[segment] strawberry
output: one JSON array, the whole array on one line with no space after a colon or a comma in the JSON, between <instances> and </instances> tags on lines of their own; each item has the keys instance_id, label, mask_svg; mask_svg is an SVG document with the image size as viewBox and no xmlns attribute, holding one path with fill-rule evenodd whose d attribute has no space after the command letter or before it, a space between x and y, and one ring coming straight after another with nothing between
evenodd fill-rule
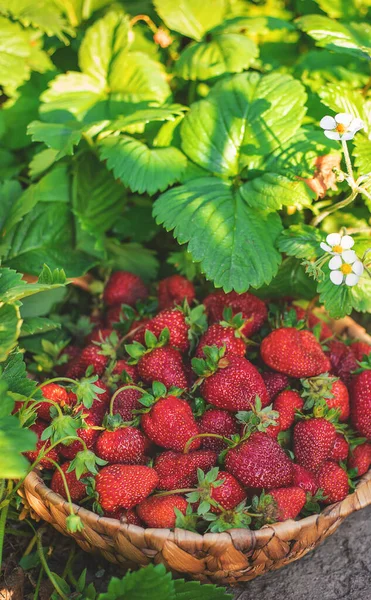
<instances>
[{"instance_id":1,"label":"strawberry","mask_svg":"<svg viewBox=\"0 0 371 600\"><path fill-rule=\"evenodd\" d=\"M144 354L139 360L137 369L140 377L145 383L151 383L155 381L161 382L168 388L173 386L183 389L187 389L187 380L182 357L177 350L169 346L159 348L155 348L149 352Z\"/></svg>"},{"instance_id":2,"label":"strawberry","mask_svg":"<svg viewBox=\"0 0 371 600\"><path fill-rule=\"evenodd\" d=\"M186 322L186 318L183 312L177 309L168 309L160 312L145 325L145 330L149 330L158 338L163 330L167 328L170 333L169 344L174 348L183 352L187 350L189 346L189 339L188 335L189 331L189 327Z\"/></svg>"},{"instance_id":3,"label":"strawberry","mask_svg":"<svg viewBox=\"0 0 371 600\"><path fill-rule=\"evenodd\" d=\"M94 343L95 342L101 343L107 340L111 335L114 331L112 328L101 328L99 327L95 329L87 336L86 340L86 344L90 345Z\"/></svg>"},{"instance_id":4,"label":"strawberry","mask_svg":"<svg viewBox=\"0 0 371 600\"><path fill-rule=\"evenodd\" d=\"M54 383L45 384L41 389L44 398L52 401L56 403L62 407L69 404L69 400L68 395L66 389L59 385ZM37 416L45 421L49 422L51 421L50 410L53 405L52 403L44 402L41 401L36 407Z\"/></svg>"},{"instance_id":5,"label":"strawberry","mask_svg":"<svg viewBox=\"0 0 371 600\"><path fill-rule=\"evenodd\" d=\"M295 426L293 435L294 453L298 463L306 468L315 472L324 462L330 455L333 449L336 437L336 430L333 424L323 418L309 418L311 419L299 421Z\"/></svg>"},{"instance_id":6,"label":"strawberry","mask_svg":"<svg viewBox=\"0 0 371 600\"><path fill-rule=\"evenodd\" d=\"M215 346L219 348L225 347L226 349L225 356L232 354L240 356L244 356L246 352L246 345L241 338L236 336L235 328L231 327L226 327L217 323L210 326L206 332L202 336L199 342L196 352L196 356L200 358L206 357L202 349L206 346Z\"/></svg>"},{"instance_id":7,"label":"strawberry","mask_svg":"<svg viewBox=\"0 0 371 600\"><path fill-rule=\"evenodd\" d=\"M217 460L217 454L209 450L201 450L183 454L171 451L160 454L156 459L154 466L159 478L158 489L163 490L169 490L193 487L197 482L197 473L198 469L207 472L214 466Z\"/></svg>"},{"instance_id":8,"label":"strawberry","mask_svg":"<svg viewBox=\"0 0 371 600\"><path fill-rule=\"evenodd\" d=\"M258 298L246 292L242 294L238 294L234 291L226 293L220 290L212 293L204 299L204 303L210 322L213 323L221 321L223 317L223 312L226 307L231 308L233 314L242 313L242 317L246 322L242 330L243 336L249 337L260 330L267 318L267 309L265 303Z\"/></svg>"},{"instance_id":9,"label":"strawberry","mask_svg":"<svg viewBox=\"0 0 371 600\"><path fill-rule=\"evenodd\" d=\"M119 414L122 418L124 422L132 421L133 417L133 410L137 410L143 407L139 401L143 394L137 390L133 389L127 388L118 393L114 401L113 406L113 414Z\"/></svg>"},{"instance_id":10,"label":"strawberry","mask_svg":"<svg viewBox=\"0 0 371 600\"><path fill-rule=\"evenodd\" d=\"M228 411L216 409L211 409L206 411L198 421L199 429L201 433L209 433L221 435L228 438L238 433L238 426L235 417ZM219 439L211 437L205 437L202 442L203 448L212 450L219 453L226 447L226 443Z\"/></svg>"},{"instance_id":11,"label":"strawberry","mask_svg":"<svg viewBox=\"0 0 371 600\"><path fill-rule=\"evenodd\" d=\"M143 527L143 524L141 520L136 512L135 508L130 508L132 509L127 510L125 514L126 520L127 523L133 525L140 526L138 527Z\"/></svg>"},{"instance_id":12,"label":"strawberry","mask_svg":"<svg viewBox=\"0 0 371 600\"><path fill-rule=\"evenodd\" d=\"M349 450L349 444L341 433L336 433L336 436L334 446L328 458L336 462L346 461L348 456Z\"/></svg>"},{"instance_id":13,"label":"strawberry","mask_svg":"<svg viewBox=\"0 0 371 600\"><path fill-rule=\"evenodd\" d=\"M81 348L72 344L70 344L64 348L60 354L57 362L61 362L55 366L56 373L60 376L64 376L70 368L72 364L76 363L81 353Z\"/></svg>"},{"instance_id":14,"label":"strawberry","mask_svg":"<svg viewBox=\"0 0 371 600\"><path fill-rule=\"evenodd\" d=\"M207 402L219 408L231 411L240 411L249 410L255 402L256 396L260 398L263 407L267 406L269 402L268 394L262 378L255 366L245 358L233 354L223 358L223 351L214 346L203 348L207 356L206 360L195 358L192 361L193 368L197 374L204 378L201 387L202 396Z\"/></svg>"},{"instance_id":15,"label":"strawberry","mask_svg":"<svg viewBox=\"0 0 371 600\"><path fill-rule=\"evenodd\" d=\"M104 511L114 512L121 508L128 509L132 508L141 502L152 493L157 486L158 482L158 476L155 470L146 466L114 464L102 468L96 477L96 482L95 489L99 498L99 503Z\"/></svg>"},{"instance_id":16,"label":"strawberry","mask_svg":"<svg viewBox=\"0 0 371 600\"><path fill-rule=\"evenodd\" d=\"M136 507L136 511L140 519L144 522L147 527L156 528L175 528L176 516L174 508L178 509L181 513L185 515L188 504L184 497L174 494L175 495L163 496L152 496L147 498Z\"/></svg>"},{"instance_id":17,"label":"strawberry","mask_svg":"<svg viewBox=\"0 0 371 600\"><path fill-rule=\"evenodd\" d=\"M135 341L144 345L145 341L145 335L146 327L150 320L149 318L144 318L137 321L134 321L129 330L127 335L131 341Z\"/></svg>"},{"instance_id":18,"label":"strawberry","mask_svg":"<svg viewBox=\"0 0 371 600\"><path fill-rule=\"evenodd\" d=\"M320 340L322 341L333 337L333 332L327 323L323 320L316 316L313 311L309 311L309 315L304 308L294 305L291 307L295 310L298 320L303 320L307 321L309 329L313 329L316 325L320 324Z\"/></svg>"},{"instance_id":19,"label":"strawberry","mask_svg":"<svg viewBox=\"0 0 371 600\"><path fill-rule=\"evenodd\" d=\"M364 358L365 356L369 356L371 353L371 345L365 342L358 341L351 344L350 348L354 355L357 361L361 362Z\"/></svg>"},{"instance_id":20,"label":"strawberry","mask_svg":"<svg viewBox=\"0 0 371 600\"><path fill-rule=\"evenodd\" d=\"M142 464L144 460L145 443L143 434L138 429L128 426L111 431L107 430L100 434L96 442L95 449L96 455L111 464Z\"/></svg>"},{"instance_id":21,"label":"strawberry","mask_svg":"<svg viewBox=\"0 0 371 600\"><path fill-rule=\"evenodd\" d=\"M226 470L236 477L243 485L252 488L262 488L269 489L284 486L288 486L292 483L293 471L292 463L278 443L275 440L265 433L259 431L252 434L249 438L227 452L225 462Z\"/></svg>"},{"instance_id":22,"label":"strawberry","mask_svg":"<svg viewBox=\"0 0 371 600\"><path fill-rule=\"evenodd\" d=\"M188 280L184 277L176 274L160 281L158 289L158 298L160 310L171 308L175 305L182 305L185 299L190 306L195 298L195 290L192 282Z\"/></svg>"},{"instance_id":23,"label":"strawberry","mask_svg":"<svg viewBox=\"0 0 371 600\"><path fill-rule=\"evenodd\" d=\"M268 494L262 494L258 508L261 507L263 514L263 519L265 523L272 523L285 521L289 519L295 519L304 507L306 500L306 492L300 487L288 487L286 488L271 489Z\"/></svg>"},{"instance_id":24,"label":"strawberry","mask_svg":"<svg viewBox=\"0 0 371 600\"><path fill-rule=\"evenodd\" d=\"M329 350L327 353L331 363L331 372L341 379L348 386L352 378L352 372L358 368L357 360L351 346L348 346L342 342L337 340L333 340L328 344Z\"/></svg>"},{"instance_id":25,"label":"strawberry","mask_svg":"<svg viewBox=\"0 0 371 600\"><path fill-rule=\"evenodd\" d=\"M329 460L324 462L318 473L318 479L319 487L323 490L324 500L321 500L326 504L331 504L345 499L349 491L349 481L347 472L335 462Z\"/></svg>"},{"instance_id":26,"label":"strawberry","mask_svg":"<svg viewBox=\"0 0 371 600\"><path fill-rule=\"evenodd\" d=\"M286 390L277 395L273 403L273 410L279 413L278 423L280 431L284 431L290 428L293 423L294 423L296 411L300 411L303 409L304 403L298 392L290 390Z\"/></svg>"},{"instance_id":27,"label":"strawberry","mask_svg":"<svg viewBox=\"0 0 371 600\"><path fill-rule=\"evenodd\" d=\"M110 277L105 287L103 295L103 299L106 305L110 307L116 305L126 304L134 307L139 300L145 300L148 295L148 291L144 283L140 277L131 273L124 271L115 271Z\"/></svg>"},{"instance_id":28,"label":"strawberry","mask_svg":"<svg viewBox=\"0 0 371 600\"><path fill-rule=\"evenodd\" d=\"M361 476L365 474L369 469L371 465L371 444L366 442L357 446L353 449L351 451L349 455L348 465L349 469L357 469L357 476Z\"/></svg>"},{"instance_id":29,"label":"strawberry","mask_svg":"<svg viewBox=\"0 0 371 600\"><path fill-rule=\"evenodd\" d=\"M308 410L313 409L314 416L321 416L327 413L328 409L338 411L338 419L345 422L349 417L349 395L347 387L342 381L337 378L329 376L327 372L321 375L301 380L304 390L302 395L305 400L304 408Z\"/></svg>"},{"instance_id":30,"label":"strawberry","mask_svg":"<svg viewBox=\"0 0 371 600\"><path fill-rule=\"evenodd\" d=\"M283 327L272 331L267 337L263 339L260 349L263 361L272 369L280 372L292 377L300 378L305 377L312 377L329 370L330 366L329 359L325 356L319 343L312 332L304 330L298 330L292 327Z\"/></svg>"},{"instance_id":31,"label":"strawberry","mask_svg":"<svg viewBox=\"0 0 371 600\"><path fill-rule=\"evenodd\" d=\"M267 371L262 373L262 377L266 387L268 394L270 402L274 400L275 396L286 388L289 384L289 380L287 376L281 373L271 371Z\"/></svg>"},{"instance_id":32,"label":"strawberry","mask_svg":"<svg viewBox=\"0 0 371 600\"><path fill-rule=\"evenodd\" d=\"M35 433L37 436L36 450L32 451L25 452L24 454L28 460L32 463L38 458L40 452L43 447L46 451L51 445L49 440L44 441L40 439L43 432L47 427L47 424L40 421L36 421L29 429ZM54 464L49 460L51 459L57 462L59 457L57 447L51 449L44 458L42 458L38 465L44 468L49 469L54 469Z\"/></svg>"},{"instance_id":33,"label":"strawberry","mask_svg":"<svg viewBox=\"0 0 371 600\"><path fill-rule=\"evenodd\" d=\"M101 407L98 400L96 400L91 408L87 409L81 406L77 408L82 410L84 416L83 420L85 424L84 427L77 429L76 434L79 437L84 441L88 449L92 449L99 435L100 431L93 428L101 425L104 412ZM58 448L60 455L67 459L72 460L79 451L83 449L81 442L79 440L75 440L68 444L70 445L59 444Z\"/></svg>"},{"instance_id":34,"label":"strawberry","mask_svg":"<svg viewBox=\"0 0 371 600\"><path fill-rule=\"evenodd\" d=\"M137 383L139 378L137 370L135 365L130 365L126 360L120 359L116 363L111 374L116 375L126 375L135 383Z\"/></svg>"},{"instance_id":35,"label":"strawberry","mask_svg":"<svg viewBox=\"0 0 371 600\"><path fill-rule=\"evenodd\" d=\"M211 485L210 498L216 502L225 510L230 510L234 508L246 499L246 494L243 488L236 478L227 471L219 471L216 481L222 481L224 482L216 487L212 486ZM211 506L211 512L217 513L221 512L220 508Z\"/></svg>"},{"instance_id":36,"label":"strawberry","mask_svg":"<svg viewBox=\"0 0 371 600\"><path fill-rule=\"evenodd\" d=\"M293 480L292 482L295 487L299 487L303 489L306 493L310 493L313 497L317 491L319 486L316 477L313 472L308 470L302 466L297 464L293 464Z\"/></svg>"},{"instance_id":37,"label":"strawberry","mask_svg":"<svg viewBox=\"0 0 371 600\"><path fill-rule=\"evenodd\" d=\"M147 437L158 445L164 448L181 452L184 451L187 442L194 436L199 434L199 429L192 412L190 405L184 400L175 396L169 395L169 396L158 399L147 413L143 414L141 422L142 428ZM190 449L195 450L201 446L202 441L196 438L192 443Z\"/></svg>"},{"instance_id":38,"label":"strawberry","mask_svg":"<svg viewBox=\"0 0 371 600\"><path fill-rule=\"evenodd\" d=\"M119 305L114 305L108 308L105 319L106 327L108 328L112 328L115 323L119 323L121 321L125 321L127 320L123 312L121 304L117 304Z\"/></svg>"},{"instance_id":39,"label":"strawberry","mask_svg":"<svg viewBox=\"0 0 371 600\"><path fill-rule=\"evenodd\" d=\"M371 370L365 370L354 377L350 387L351 409L350 420L354 428L363 436L371 440Z\"/></svg>"},{"instance_id":40,"label":"strawberry","mask_svg":"<svg viewBox=\"0 0 371 600\"><path fill-rule=\"evenodd\" d=\"M86 486L81 479L77 480L76 476L75 471L67 472L68 469L71 463L66 461L61 467L67 481L68 486L72 502L79 502L87 495ZM62 476L58 470L56 470L53 475L50 486L52 490L56 493L60 494L63 498L67 499L67 496L63 482Z\"/></svg>"},{"instance_id":41,"label":"strawberry","mask_svg":"<svg viewBox=\"0 0 371 600\"><path fill-rule=\"evenodd\" d=\"M79 377L83 376L89 366L93 366L93 372L98 375L102 375L106 368L109 360L108 356L102 355L102 350L100 346L95 344L88 344L82 351L77 363L76 367L76 371L79 375Z\"/></svg>"}]
</instances>

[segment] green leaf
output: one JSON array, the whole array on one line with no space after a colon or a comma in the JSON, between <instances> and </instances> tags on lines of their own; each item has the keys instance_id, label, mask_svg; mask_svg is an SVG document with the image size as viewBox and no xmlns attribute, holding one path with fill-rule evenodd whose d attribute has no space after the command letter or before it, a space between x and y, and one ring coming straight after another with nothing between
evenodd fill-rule
<instances>
[{"instance_id":1,"label":"green leaf","mask_svg":"<svg viewBox=\"0 0 371 600\"><path fill-rule=\"evenodd\" d=\"M107 136L100 144L101 150L100 155L102 160L107 160L107 166L114 174L119 179L134 192L154 194L158 191L163 191L170 185L178 181L186 167L186 158L176 147L149 148L146 144L127 136Z\"/></svg>"},{"instance_id":2,"label":"green leaf","mask_svg":"<svg viewBox=\"0 0 371 600\"><path fill-rule=\"evenodd\" d=\"M3 231L8 228L7 225L8 220L11 213L15 204L22 193L22 188L18 181L12 181L8 181L0 182L0 230Z\"/></svg>"},{"instance_id":3,"label":"green leaf","mask_svg":"<svg viewBox=\"0 0 371 600\"><path fill-rule=\"evenodd\" d=\"M319 294L319 302L324 305L325 308L329 315L334 319L341 318L351 313L353 307L352 296L352 289L345 285L334 285L330 279L330 270L326 264L323 268L324 276L322 281L318 283L317 290Z\"/></svg>"},{"instance_id":4,"label":"green leaf","mask_svg":"<svg viewBox=\"0 0 371 600\"><path fill-rule=\"evenodd\" d=\"M194 104L181 125L182 149L195 163L211 172L226 176L234 176L241 172L244 167L255 168L262 162L263 157L271 153L288 139L299 129L305 110L304 105L306 97L302 85L288 75L276 74L261 76L256 73L243 73L223 80L215 86L207 99Z\"/></svg>"},{"instance_id":5,"label":"green leaf","mask_svg":"<svg viewBox=\"0 0 371 600\"><path fill-rule=\"evenodd\" d=\"M249 206L268 211L274 211L282 209L283 206L294 206L300 208L311 205L314 194L304 182L297 179L291 179L279 174L266 172L263 175L245 183L240 189L241 195Z\"/></svg>"},{"instance_id":6,"label":"green leaf","mask_svg":"<svg viewBox=\"0 0 371 600\"><path fill-rule=\"evenodd\" d=\"M47 285L49 288L53 286L66 285L66 276L63 270L57 268L52 272L48 265L44 264L41 272L38 278L38 284L41 284L45 290Z\"/></svg>"},{"instance_id":7,"label":"green leaf","mask_svg":"<svg viewBox=\"0 0 371 600\"><path fill-rule=\"evenodd\" d=\"M318 46L327 48L332 51L349 53L358 57L368 59L371 57L371 26L366 23L351 22L344 24L321 15L306 15L296 20L297 26L317 41Z\"/></svg>"},{"instance_id":8,"label":"green leaf","mask_svg":"<svg viewBox=\"0 0 371 600\"><path fill-rule=\"evenodd\" d=\"M118 72L115 79L111 78L111 89L114 93L112 96L113 101L129 103L150 102L155 102L161 104L165 103L171 97L170 88L166 79L166 74L162 64L149 58L148 55L141 52L128 52L124 61L122 61L122 70ZM123 109L119 114L123 114Z\"/></svg>"},{"instance_id":9,"label":"green leaf","mask_svg":"<svg viewBox=\"0 0 371 600\"><path fill-rule=\"evenodd\" d=\"M309 260L317 258L325 253L320 247L320 243L325 241L326 234L317 228L309 225L301 224L296 225L292 225L287 229L282 232L278 242L278 247L280 251L296 258L303 258Z\"/></svg>"},{"instance_id":10,"label":"green leaf","mask_svg":"<svg viewBox=\"0 0 371 600\"><path fill-rule=\"evenodd\" d=\"M21 396L38 398L42 397L40 391L35 393L36 383L35 381L27 377L26 365L23 359L23 355L20 351L15 351L10 354L5 362L0 365L0 382L5 381L8 387L9 392Z\"/></svg>"},{"instance_id":11,"label":"green leaf","mask_svg":"<svg viewBox=\"0 0 371 600\"><path fill-rule=\"evenodd\" d=\"M140 276L147 281L155 279L159 268L159 264L155 252L136 243L131 243L123 244L112 238L106 240L107 258L106 264L114 269L128 271L132 272Z\"/></svg>"},{"instance_id":12,"label":"green leaf","mask_svg":"<svg viewBox=\"0 0 371 600\"><path fill-rule=\"evenodd\" d=\"M365 86L368 78L368 65L364 60L345 54L335 53L324 49L312 50L302 54L294 68L295 75L300 76L304 84L309 86L316 93L322 90L328 83L337 84L341 82L353 89Z\"/></svg>"},{"instance_id":13,"label":"green leaf","mask_svg":"<svg viewBox=\"0 0 371 600\"><path fill-rule=\"evenodd\" d=\"M184 79L191 80L206 80L227 73L238 73L248 68L258 55L258 48L254 42L243 35L236 33L225 33L219 31L214 34L210 33L212 37L211 41L199 42L192 43L185 48L176 63L176 73Z\"/></svg>"},{"instance_id":14,"label":"green leaf","mask_svg":"<svg viewBox=\"0 0 371 600\"><path fill-rule=\"evenodd\" d=\"M283 261L279 268L277 275L268 286L264 286L257 290L256 294L263 299L268 299L275 298L279 299L286 296L296 298L311 300L316 294L316 282L308 277L299 261L291 256Z\"/></svg>"},{"instance_id":15,"label":"green leaf","mask_svg":"<svg viewBox=\"0 0 371 600\"><path fill-rule=\"evenodd\" d=\"M205 0L203 3L198 0L178 0L176 3L171 0L154 0L155 9L163 21L169 28L195 40L201 40L205 33L223 21L227 8L227 4L226 0Z\"/></svg>"},{"instance_id":16,"label":"green leaf","mask_svg":"<svg viewBox=\"0 0 371 600\"><path fill-rule=\"evenodd\" d=\"M19 479L25 475L30 465L27 459L20 453L35 449L37 439L35 433L27 429L21 427L18 418L9 414L1 414L0 419L0 450L2 458L0 462L0 479ZM1 384L0 389L0 405L4 406L8 398L6 384ZM11 411L13 404L9 405Z\"/></svg>"},{"instance_id":17,"label":"green leaf","mask_svg":"<svg viewBox=\"0 0 371 600\"><path fill-rule=\"evenodd\" d=\"M39 121L32 121L29 125L27 129L28 134L31 135L33 141L44 142L48 148L59 151L54 156L53 160L58 160L64 156L69 155L73 155L74 151L74 146L80 142L83 130L80 123L73 121L65 123L46 123Z\"/></svg>"},{"instance_id":18,"label":"green leaf","mask_svg":"<svg viewBox=\"0 0 371 600\"><path fill-rule=\"evenodd\" d=\"M54 321L50 319L43 317L31 317L23 320L20 333L20 337L24 337L32 335L36 335L57 329L61 329L61 324Z\"/></svg>"},{"instance_id":19,"label":"green leaf","mask_svg":"<svg viewBox=\"0 0 371 600\"><path fill-rule=\"evenodd\" d=\"M365 121L366 126L366 130L368 130L371 124L367 122L370 120L367 111L368 104L359 90L352 90L345 84L329 84L320 91L319 94L322 102L332 110L335 112L346 112Z\"/></svg>"},{"instance_id":20,"label":"green leaf","mask_svg":"<svg viewBox=\"0 0 371 600\"><path fill-rule=\"evenodd\" d=\"M49 113L54 113L60 111L67 111L77 119L82 120L91 109L98 103L107 99L107 94L101 86L99 81L92 77L83 73L70 71L66 74L59 75L50 83L49 88L40 96L43 103L40 113L46 118Z\"/></svg>"},{"instance_id":21,"label":"green leaf","mask_svg":"<svg viewBox=\"0 0 371 600\"><path fill-rule=\"evenodd\" d=\"M74 34L73 28L69 27L62 14L61 6L52 0L18 0L15 2L12 0L0 0L0 12L6 16L9 16L21 22L23 26L27 27L31 26L44 32L49 36L57 36L63 43L68 43L68 39L65 34L72 35Z\"/></svg>"},{"instance_id":22,"label":"green leaf","mask_svg":"<svg viewBox=\"0 0 371 600\"><path fill-rule=\"evenodd\" d=\"M170 573L166 573L164 565L155 565L150 564L147 567L134 572L128 572L121 580L113 576L109 582L107 592L99 594L98 600L115 600L126 597L132 600L143 600L146 598L161 598L161 600L175 600L174 584Z\"/></svg>"},{"instance_id":23,"label":"green leaf","mask_svg":"<svg viewBox=\"0 0 371 600\"><path fill-rule=\"evenodd\" d=\"M362 4L362 0L360 2L352 0L345 1L343 0L314 0L319 6L329 17L334 18L346 19L353 18L358 16L358 12L359 4Z\"/></svg>"},{"instance_id":24,"label":"green leaf","mask_svg":"<svg viewBox=\"0 0 371 600\"><path fill-rule=\"evenodd\" d=\"M134 110L131 114L127 114L109 123L104 130L109 131L126 131L130 133L142 133L146 124L155 121L175 121L179 117L184 117L184 111L188 110L187 107L179 104L171 104L171 105L159 107L155 106L149 106L139 110L134 106Z\"/></svg>"},{"instance_id":25,"label":"green leaf","mask_svg":"<svg viewBox=\"0 0 371 600\"><path fill-rule=\"evenodd\" d=\"M31 179L35 179L41 175L53 165L56 160L58 154L58 150L49 149L45 149L35 154L29 164L29 175Z\"/></svg>"},{"instance_id":26,"label":"green leaf","mask_svg":"<svg viewBox=\"0 0 371 600\"><path fill-rule=\"evenodd\" d=\"M358 284L351 289L352 293L352 301L353 307L356 311L361 312L371 312L371 280L369 276L365 275L366 276L361 277Z\"/></svg>"},{"instance_id":27,"label":"green leaf","mask_svg":"<svg viewBox=\"0 0 371 600\"><path fill-rule=\"evenodd\" d=\"M0 333L0 362L6 360L7 356L14 348L16 346L18 337L20 332L21 324L19 309L19 307L13 304L6 304L0 303L0 320L1 324Z\"/></svg>"},{"instance_id":28,"label":"green leaf","mask_svg":"<svg viewBox=\"0 0 371 600\"><path fill-rule=\"evenodd\" d=\"M94 12L99 10L110 4L111 4L111 0L90 0L88 3L84 0L69 0L68 4L69 8L68 15L70 21L73 26L78 26L84 21L88 20Z\"/></svg>"},{"instance_id":29,"label":"green leaf","mask_svg":"<svg viewBox=\"0 0 371 600\"><path fill-rule=\"evenodd\" d=\"M232 594L227 593L225 588L214 585L206 584L202 584L197 581L185 581L181 579L176 579L174 583L176 595L176 600L232 600Z\"/></svg>"},{"instance_id":30,"label":"green leaf","mask_svg":"<svg viewBox=\"0 0 371 600\"><path fill-rule=\"evenodd\" d=\"M0 84L11 89L15 89L21 85L25 80L29 79L31 71L31 49L29 33L24 30L18 23L13 23L4 17L0 17Z\"/></svg>"},{"instance_id":31,"label":"green leaf","mask_svg":"<svg viewBox=\"0 0 371 600\"><path fill-rule=\"evenodd\" d=\"M168 191L157 200L154 207L154 215L158 223L162 223L168 231L174 230L174 235L180 244L188 243L188 250L196 262L201 262L200 266L207 278L213 280L216 287L222 287L227 293L233 289L240 293L246 291L250 286L258 288L264 283L269 283L276 273L281 259L275 247L275 242L281 230L281 223L278 215L272 213L267 215L247 206L238 192L234 192L228 184L212 177L191 181L180 187Z\"/></svg>"},{"instance_id":32,"label":"green leaf","mask_svg":"<svg viewBox=\"0 0 371 600\"><path fill-rule=\"evenodd\" d=\"M353 155L355 158L355 164L359 171L359 173L364 175L371 172L371 140L367 137L361 134L355 137L353 141L354 145Z\"/></svg>"}]
</instances>

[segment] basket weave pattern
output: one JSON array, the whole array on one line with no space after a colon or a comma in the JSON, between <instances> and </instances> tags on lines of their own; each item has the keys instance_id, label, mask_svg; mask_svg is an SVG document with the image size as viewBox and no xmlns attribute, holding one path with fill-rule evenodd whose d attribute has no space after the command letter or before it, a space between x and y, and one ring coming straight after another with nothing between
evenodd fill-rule
<instances>
[{"instance_id":1,"label":"basket weave pattern","mask_svg":"<svg viewBox=\"0 0 371 600\"><path fill-rule=\"evenodd\" d=\"M36 472L30 473L24 482L23 493L34 512L60 532L73 537L82 549L88 552L98 552L109 561L127 568L147 565L151 562L162 563L171 571L199 580L232 585L241 584L271 570L277 569L300 558L314 548L335 531L347 516L371 503L371 469L360 481L356 490L343 501L327 507L319 514L296 521L291 520L264 527L257 531L237 529L222 533L208 533L203 535L179 529L145 529L109 518L101 517L77 505L72 506L83 522L85 528L80 532L72 534L66 531L66 518L69 514L69 505L62 497L49 489ZM336 333L346 332L348 336L371 343L371 339L360 326L347 317L333 324L333 328Z\"/></svg>"}]
</instances>

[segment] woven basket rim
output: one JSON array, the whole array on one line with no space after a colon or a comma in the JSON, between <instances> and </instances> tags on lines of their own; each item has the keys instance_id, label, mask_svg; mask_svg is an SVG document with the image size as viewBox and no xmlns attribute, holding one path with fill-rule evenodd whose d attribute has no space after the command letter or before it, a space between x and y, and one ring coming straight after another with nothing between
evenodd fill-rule
<instances>
[{"instance_id":1,"label":"woven basket rim","mask_svg":"<svg viewBox=\"0 0 371 600\"><path fill-rule=\"evenodd\" d=\"M289 520L265 526L258 530L240 529L233 529L219 533L208 533L202 534L186 530L187 537L190 543L199 542L200 538L209 539L216 543L225 539L226 535L235 539L240 544L252 540L262 540L275 535L286 537L289 533L291 537L297 535L305 527L316 527L320 519L332 520L339 517L343 519L352 513L371 504L371 494L367 493L368 489L368 484L371 480L371 468L359 481L354 492L341 501L328 506L319 513L297 520ZM81 517L82 521L93 525L99 523L118 530L122 528L127 532L145 532L152 540L161 542L165 537L175 543L184 530L177 528L173 529L147 528L129 524L114 518L101 516L79 505L72 503L73 512ZM28 491L38 493L42 500L60 508L64 507L66 515L69 511L69 504L62 496L52 491L41 478L38 471L34 470L27 475L23 485ZM336 334L347 332L348 336L366 342L371 345L371 337L366 330L349 317L335 321L330 321L330 326Z\"/></svg>"}]
</instances>

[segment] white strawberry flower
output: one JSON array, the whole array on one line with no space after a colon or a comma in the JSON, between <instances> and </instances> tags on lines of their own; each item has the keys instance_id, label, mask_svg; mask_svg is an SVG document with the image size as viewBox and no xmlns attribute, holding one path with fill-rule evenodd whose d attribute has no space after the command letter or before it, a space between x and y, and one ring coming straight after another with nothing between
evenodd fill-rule
<instances>
[{"instance_id":1,"label":"white strawberry flower","mask_svg":"<svg viewBox=\"0 0 371 600\"><path fill-rule=\"evenodd\" d=\"M339 233L330 233L326 238L326 243L321 241L320 247L325 251L333 255L342 255L346 251L350 251L354 244L354 241L352 237L348 235L342 235Z\"/></svg>"},{"instance_id":2,"label":"white strawberry flower","mask_svg":"<svg viewBox=\"0 0 371 600\"><path fill-rule=\"evenodd\" d=\"M331 271L330 278L333 284L338 285L342 284L344 280L346 285L351 287L357 284L364 270L363 264L357 257L354 251L350 250L346 250L341 256L338 254L332 257L328 264Z\"/></svg>"},{"instance_id":3,"label":"white strawberry flower","mask_svg":"<svg viewBox=\"0 0 371 600\"><path fill-rule=\"evenodd\" d=\"M334 116L336 117L328 116L324 116L320 122L320 126L324 129L324 133L326 137L333 140L343 141L351 140L358 131L364 127L364 122L360 119L348 113L340 113Z\"/></svg>"}]
</instances>

